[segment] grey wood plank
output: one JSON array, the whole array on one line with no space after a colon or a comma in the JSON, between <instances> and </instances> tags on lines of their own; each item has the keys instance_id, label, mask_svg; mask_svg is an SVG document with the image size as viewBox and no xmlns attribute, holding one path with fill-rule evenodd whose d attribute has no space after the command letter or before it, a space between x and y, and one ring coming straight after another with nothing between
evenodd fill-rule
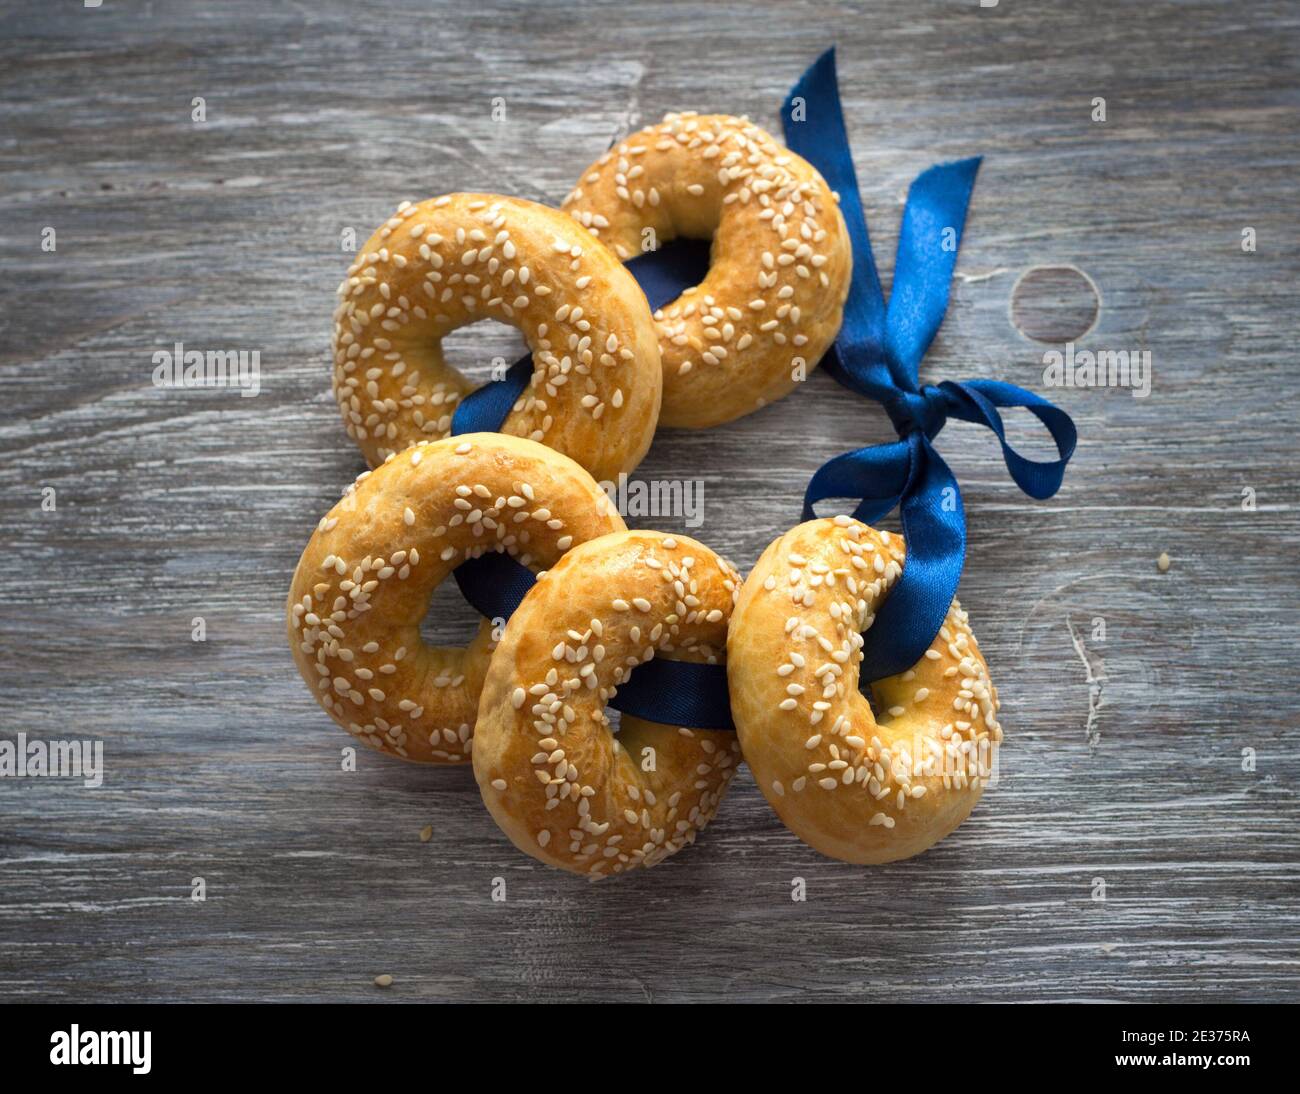
<instances>
[{"instance_id":1,"label":"grey wood plank","mask_svg":"<svg viewBox=\"0 0 1300 1094\"><path fill-rule=\"evenodd\" d=\"M0 734L103 739L106 785L0 778L0 1000L442 999L1298 1000L1300 886L1295 629L1298 570L1296 388L1297 10L1288 3L887 3L673 4L374 3L127 5L106 0L102 9L19 2L0 36L0 535L12 579L0 617ZM1040 504L1017 493L989 434L956 422L938 440L965 493L972 544L961 592L1005 700L1001 782L955 835L916 861L866 871L823 859L785 832L744 772L701 842L655 870L592 887L516 854L482 808L468 770L420 770L364 754L355 774L338 770L345 737L319 715L284 649L280 605L308 531L363 463L340 428L328 389L329 316L347 227L363 238L402 198L488 188L555 203L609 141L674 109L728 110L776 128L780 97L805 65L833 41L871 233L887 280L906 184L932 161L985 154L947 319L922 378L1000 377L1041 391L1044 350L1011 324L1013 286L1033 267L1074 265L1097 284L1101 311L1080 347L1152 350L1151 396L1079 388L1044 392L1073 414L1083 439L1060 495ZM831 454L893 438L885 416L817 374L790 398L743 421L703 433L663 430L638 475L705 480L704 540L747 569L770 540L797 521L806 478ZM175 343L261 351L261 395L154 390L150 354ZM456 339L457 359L482 369L514 336L476 328ZM447 593L429 633L466 635L472 616ZM1045 455L1043 438L1016 421L1015 443ZM807 879L807 903L790 901L791 878ZM206 618L208 641L190 642L192 617ZM192 97L206 98L207 122L190 121ZM58 511L41 512L41 489L53 486ZM491 120L492 97L506 98L506 123ZM57 252L40 250L44 227L57 229ZM1107 99L1107 121L1091 121L1093 97ZM190 900L192 878L206 879L207 901Z\"/></svg>"}]
</instances>

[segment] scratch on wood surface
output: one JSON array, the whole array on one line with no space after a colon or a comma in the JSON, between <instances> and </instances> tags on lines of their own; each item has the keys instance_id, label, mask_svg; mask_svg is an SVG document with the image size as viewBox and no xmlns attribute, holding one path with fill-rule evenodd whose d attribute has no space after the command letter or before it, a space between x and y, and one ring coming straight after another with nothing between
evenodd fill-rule
<instances>
[{"instance_id":1,"label":"scratch on wood surface","mask_svg":"<svg viewBox=\"0 0 1300 1094\"><path fill-rule=\"evenodd\" d=\"M989 281L1005 274L1013 272L1008 267L999 267L990 270L965 272L955 271L954 275L957 279L966 284L976 284Z\"/></svg>"},{"instance_id":2,"label":"scratch on wood surface","mask_svg":"<svg viewBox=\"0 0 1300 1094\"><path fill-rule=\"evenodd\" d=\"M1096 670L1083 640L1072 619L1067 614L1066 621L1073 646L1085 670L1085 678L1089 687L1088 710L1085 731L1089 745L1094 747L1100 743L1100 730L1099 721L1106 678L1104 670L1104 661L1098 656Z\"/></svg>"}]
</instances>

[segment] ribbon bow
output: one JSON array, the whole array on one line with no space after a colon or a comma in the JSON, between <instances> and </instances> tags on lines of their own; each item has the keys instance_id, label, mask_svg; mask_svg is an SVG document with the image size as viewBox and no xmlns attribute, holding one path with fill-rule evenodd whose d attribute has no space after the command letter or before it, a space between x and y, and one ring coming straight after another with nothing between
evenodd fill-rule
<instances>
[{"instance_id":1,"label":"ribbon bow","mask_svg":"<svg viewBox=\"0 0 1300 1094\"><path fill-rule=\"evenodd\" d=\"M886 303L872 253L839 98L833 48L807 70L783 102L783 124L787 146L813 164L837 193L853 247L853 274L840 334L821 364L841 385L882 403L901 440L859 449L828 460L811 478L805 496L803 519L815 518L814 503L826 498L861 497L853 517L869 524L899 506L907 551L903 572L864 638L862 680L871 681L902 672L919 660L942 626L962 572L966 541L964 510L955 477L931 443L950 417L987 426L998 436L1006 466L1016 484L1030 496L1040 500L1056 494L1078 437L1070 416L1041 397L1011 384L983 379L919 386L919 364L941 325L979 157L936 166L924 171L909 188L897 250L892 293ZM1047 426L1059 452L1058 460L1043 462L1025 459L1007 443L999 408L1023 406Z\"/></svg>"}]
</instances>

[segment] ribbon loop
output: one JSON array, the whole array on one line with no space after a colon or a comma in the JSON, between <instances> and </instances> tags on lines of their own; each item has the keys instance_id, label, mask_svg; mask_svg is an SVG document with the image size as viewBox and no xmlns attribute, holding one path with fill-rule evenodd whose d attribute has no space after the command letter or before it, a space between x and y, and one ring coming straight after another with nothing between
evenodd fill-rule
<instances>
[{"instance_id":1,"label":"ribbon loop","mask_svg":"<svg viewBox=\"0 0 1300 1094\"><path fill-rule=\"evenodd\" d=\"M894 382L917 381L920 363L941 326L949 301L951 281L970 199L981 160L980 156L934 166L921 173L909 188L898 242L892 290L885 314L886 348L894 365Z\"/></svg>"},{"instance_id":2,"label":"ribbon loop","mask_svg":"<svg viewBox=\"0 0 1300 1094\"><path fill-rule=\"evenodd\" d=\"M1013 479L1023 492L1039 501L1053 496L1061 485L1066 467L1077 445L1077 430L1068 414L1040 396L1014 385L999 381L976 379L963 382L945 382L942 386L950 394L953 416L985 426L993 431L999 439L1005 464ZM1007 443L999 408L1026 408L1046 426L1058 450L1058 459L1054 461L1034 461L1022 456Z\"/></svg>"}]
</instances>

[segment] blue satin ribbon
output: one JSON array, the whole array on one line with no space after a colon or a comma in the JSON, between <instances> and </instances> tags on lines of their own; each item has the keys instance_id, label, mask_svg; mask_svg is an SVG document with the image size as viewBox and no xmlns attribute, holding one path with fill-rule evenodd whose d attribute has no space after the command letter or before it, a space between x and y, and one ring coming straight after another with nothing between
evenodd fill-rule
<instances>
[{"instance_id":1,"label":"blue satin ribbon","mask_svg":"<svg viewBox=\"0 0 1300 1094\"><path fill-rule=\"evenodd\" d=\"M919 385L919 364L942 322L948 304L950 281L980 158L930 167L909 188L897 250L892 291L887 304L874 261L843 119L833 49L823 54L805 73L784 101L782 117L787 146L813 164L838 194L853 250L853 274L839 337L821 364L841 385L883 404L901 440L856 450L831 459L814 474L805 493L804 520L815 518L814 503L827 498L861 497L853 517L869 524L899 507L907 551L903 572L864 638L862 680L871 682L906 670L920 659L942 626L962 573L966 541L964 510L955 478L931 443L950 417L987 426L997 435L1008 471L1022 491L1039 500L1056 494L1078 437L1070 416L1041 397L1011 384L986 380ZM1047 427L1058 449L1058 460L1041 462L1024 458L1007 443L999 408L1025 407Z\"/></svg>"}]
</instances>

